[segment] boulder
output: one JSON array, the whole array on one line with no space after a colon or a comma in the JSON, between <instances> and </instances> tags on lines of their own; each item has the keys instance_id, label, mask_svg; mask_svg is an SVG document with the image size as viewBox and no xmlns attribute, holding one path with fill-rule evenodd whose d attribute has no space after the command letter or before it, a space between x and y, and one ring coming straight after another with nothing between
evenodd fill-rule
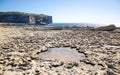
<instances>
[{"instance_id":1,"label":"boulder","mask_svg":"<svg viewBox=\"0 0 120 75\"><path fill-rule=\"evenodd\" d=\"M116 29L116 26L112 24L111 25L100 27L99 27L94 30L99 31L112 31Z\"/></svg>"}]
</instances>

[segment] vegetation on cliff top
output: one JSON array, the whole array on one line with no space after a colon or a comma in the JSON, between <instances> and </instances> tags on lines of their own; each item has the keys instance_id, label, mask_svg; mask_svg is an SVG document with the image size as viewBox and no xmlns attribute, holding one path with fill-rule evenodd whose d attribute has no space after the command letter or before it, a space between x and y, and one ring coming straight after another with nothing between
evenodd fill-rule
<instances>
[{"instance_id":1,"label":"vegetation on cliff top","mask_svg":"<svg viewBox=\"0 0 120 75\"><path fill-rule=\"evenodd\" d=\"M0 12L0 15L11 14L15 14L28 15L33 15L37 16L38 15L42 17L48 16L49 15L41 14L37 14L31 13L19 12Z\"/></svg>"}]
</instances>

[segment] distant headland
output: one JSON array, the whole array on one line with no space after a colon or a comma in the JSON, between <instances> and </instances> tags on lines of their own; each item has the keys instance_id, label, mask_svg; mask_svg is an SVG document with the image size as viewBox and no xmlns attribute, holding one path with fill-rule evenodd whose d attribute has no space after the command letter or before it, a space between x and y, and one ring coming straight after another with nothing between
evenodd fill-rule
<instances>
[{"instance_id":1,"label":"distant headland","mask_svg":"<svg viewBox=\"0 0 120 75\"><path fill-rule=\"evenodd\" d=\"M34 14L30 13L18 12L0 12L0 22L3 23L18 23L31 24L48 24L52 23L52 16L50 16L42 14Z\"/></svg>"}]
</instances>

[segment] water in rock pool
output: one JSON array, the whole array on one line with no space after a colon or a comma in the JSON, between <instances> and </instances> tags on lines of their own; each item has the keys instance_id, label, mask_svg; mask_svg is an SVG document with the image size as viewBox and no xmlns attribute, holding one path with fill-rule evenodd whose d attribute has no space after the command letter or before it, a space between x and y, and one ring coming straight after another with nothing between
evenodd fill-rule
<instances>
[{"instance_id":1,"label":"water in rock pool","mask_svg":"<svg viewBox=\"0 0 120 75\"><path fill-rule=\"evenodd\" d=\"M54 48L50 49L47 51L40 54L40 58L44 60L55 60L55 59L65 62L73 61L78 62L81 60L83 60L85 57L86 56L82 53L78 53L78 51L74 49L66 48Z\"/></svg>"}]
</instances>

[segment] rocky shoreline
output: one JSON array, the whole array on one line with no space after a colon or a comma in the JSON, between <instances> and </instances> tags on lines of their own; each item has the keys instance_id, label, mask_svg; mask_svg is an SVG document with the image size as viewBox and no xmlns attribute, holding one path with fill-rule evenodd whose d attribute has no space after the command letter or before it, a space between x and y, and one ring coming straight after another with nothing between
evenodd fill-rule
<instances>
[{"instance_id":1,"label":"rocky shoreline","mask_svg":"<svg viewBox=\"0 0 120 75\"><path fill-rule=\"evenodd\" d=\"M44 27L29 27L21 28L23 27L18 28L14 27L0 27L0 75L27 75L119 75L120 73L120 32L116 31L93 31L88 28L64 28ZM86 58L83 60L78 61L80 62L63 62L59 60L43 60L39 58L40 53L44 52L50 49L51 48L58 48L61 47L67 47L76 49L79 53L81 53L85 54Z\"/></svg>"}]
</instances>

